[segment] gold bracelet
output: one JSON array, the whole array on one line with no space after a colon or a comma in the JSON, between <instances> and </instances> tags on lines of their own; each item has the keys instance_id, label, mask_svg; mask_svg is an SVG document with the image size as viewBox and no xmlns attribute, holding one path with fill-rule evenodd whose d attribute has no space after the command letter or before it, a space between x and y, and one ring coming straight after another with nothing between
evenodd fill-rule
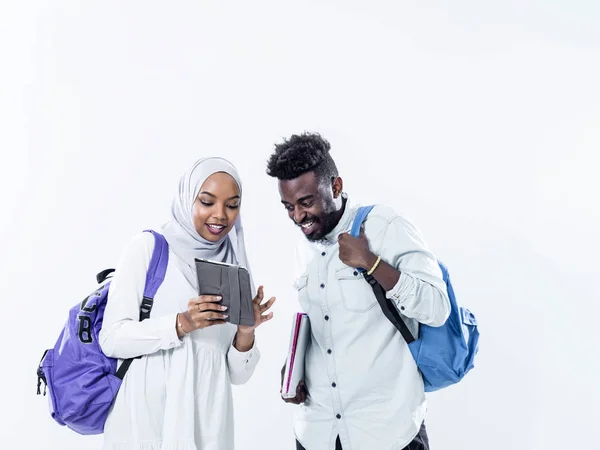
<instances>
[{"instance_id":1,"label":"gold bracelet","mask_svg":"<svg viewBox=\"0 0 600 450\"><path fill-rule=\"evenodd\" d=\"M184 336L190 335L189 334L189 332L187 332L184 330L182 325L179 319L179 312L176 317L177 325L181 331L183 335Z\"/></svg>"},{"instance_id":2,"label":"gold bracelet","mask_svg":"<svg viewBox=\"0 0 600 450\"><path fill-rule=\"evenodd\" d=\"M367 273L367 275L370 275L375 271L379 264L381 260L381 258L382 257L378 256L376 261L373 266Z\"/></svg>"}]
</instances>

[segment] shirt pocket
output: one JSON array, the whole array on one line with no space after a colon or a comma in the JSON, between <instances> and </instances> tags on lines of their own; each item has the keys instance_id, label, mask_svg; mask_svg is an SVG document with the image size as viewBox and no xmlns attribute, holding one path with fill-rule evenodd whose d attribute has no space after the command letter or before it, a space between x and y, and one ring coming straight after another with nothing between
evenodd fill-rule
<instances>
[{"instance_id":1,"label":"shirt pocket","mask_svg":"<svg viewBox=\"0 0 600 450\"><path fill-rule=\"evenodd\" d=\"M366 312L372 308L377 304L377 300L370 285L358 271L351 267L346 267L337 270L335 275L339 286L341 299L344 309L350 312L362 313Z\"/></svg>"},{"instance_id":2,"label":"shirt pocket","mask_svg":"<svg viewBox=\"0 0 600 450\"><path fill-rule=\"evenodd\" d=\"M298 300L304 312L308 313L310 306L310 302L308 294L308 275L304 275L295 279L293 284L295 289L298 293Z\"/></svg>"}]
</instances>

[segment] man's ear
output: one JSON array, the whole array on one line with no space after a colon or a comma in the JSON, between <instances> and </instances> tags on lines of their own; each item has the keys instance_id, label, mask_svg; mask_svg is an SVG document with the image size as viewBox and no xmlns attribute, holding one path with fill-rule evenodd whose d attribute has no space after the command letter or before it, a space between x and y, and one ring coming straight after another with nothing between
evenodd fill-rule
<instances>
[{"instance_id":1,"label":"man's ear","mask_svg":"<svg viewBox=\"0 0 600 450\"><path fill-rule=\"evenodd\" d=\"M333 195L334 199L336 199L342 194L343 190L343 182L342 178L338 176L338 177L333 178L332 183L332 187Z\"/></svg>"}]
</instances>

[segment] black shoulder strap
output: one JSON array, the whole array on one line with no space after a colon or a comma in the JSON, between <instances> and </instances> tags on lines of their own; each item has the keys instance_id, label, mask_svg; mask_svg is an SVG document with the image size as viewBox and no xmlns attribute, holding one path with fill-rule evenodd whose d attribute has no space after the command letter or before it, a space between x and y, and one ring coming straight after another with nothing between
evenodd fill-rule
<instances>
[{"instance_id":1,"label":"black shoulder strap","mask_svg":"<svg viewBox=\"0 0 600 450\"><path fill-rule=\"evenodd\" d=\"M158 288L163 281L166 273L168 262L168 243L162 235L152 230L143 230L149 232L154 236L155 243L146 278L146 282L144 290L144 295L141 303L139 321L142 321L150 318L150 314L153 306L154 298ZM141 355L137 357L124 360L116 373L117 377L122 380L134 359L140 359Z\"/></svg>"},{"instance_id":2,"label":"black shoulder strap","mask_svg":"<svg viewBox=\"0 0 600 450\"><path fill-rule=\"evenodd\" d=\"M115 375L115 376L121 380L123 380L133 360L134 359L131 358L124 360L120 366L119 367Z\"/></svg>"},{"instance_id":3,"label":"black shoulder strap","mask_svg":"<svg viewBox=\"0 0 600 450\"><path fill-rule=\"evenodd\" d=\"M153 304L153 298L144 297L142 303L140 313L140 321L150 318L150 314ZM123 362L119 367L115 375L118 378L122 380L127 372L133 360L134 359L140 359L142 356L137 356L139 357L134 358L130 358L123 361Z\"/></svg>"},{"instance_id":4,"label":"black shoulder strap","mask_svg":"<svg viewBox=\"0 0 600 450\"><path fill-rule=\"evenodd\" d=\"M391 323L396 327L403 337L405 341L409 344L415 341L415 338L410 331L398 312L394 304L386 296L383 288L375 279L372 275L368 275L365 271L364 276L366 280L371 286L379 304L384 314Z\"/></svg>"},{"instance_id":5,"label":"black shoulder strap","mask_svg":"<svg viewBox=\"0 0 600 450\"><path fill-rule=\"evenodd\" d=\"M109 268L110 269L106 269L98 273L96 276L97 283L100 284L104 282L114 271L115 273L115 269Z\"/></svg>"},{"instance_id":6,"label":"black shoulder strap","mask_svg":"<svg viewBox=\"0 0 600 450\"><path fill-rule=\"evenodd\" d=\"M150 318L150 314L153 304L153 299L151 298L144 297L141 305L140 314L140 321ZM120 379L123 379L133 360L133 358L130 358L123 361L123 362L119 367L115 375ZM113 269L107 269L97 274L96 279L99 284L105 281L115 270Z\"/></svg>"},{"instance_id":7,"label":"black shoulder strap","mask_svg":"<svg viewBox=\"0 0 600 450\"><path fill-rule=\"evenodd\" d=\"M153 299L151 298L144 297L142 303L140 313L140 321L150 318L150 314L153 304ZM133 360L134 359L140 359L142 356L137 356L139 357L134 358L130 358L123 361L123 362L119 367L115 375L119 379L123 380Z\"/></svg>"},{"instance_id":8,"label":"black shoulder strap","mask_svg":"<svg viewBox=\"0 0 600 450\"><path fill-rule=\"evenodd\" d=\"M383 313L387 318L398 330L408 344L414 342L415 340L410 331L398 312L395 305L385 296L385 291L372 275L368 275L364 269L358 268L359 271L363 273L365 279L371 286ZM359 236L360 228L375 205L365 206L359 208L354 219L351 231L351 235L355 237Z\"/></svg>"}]
</instances>

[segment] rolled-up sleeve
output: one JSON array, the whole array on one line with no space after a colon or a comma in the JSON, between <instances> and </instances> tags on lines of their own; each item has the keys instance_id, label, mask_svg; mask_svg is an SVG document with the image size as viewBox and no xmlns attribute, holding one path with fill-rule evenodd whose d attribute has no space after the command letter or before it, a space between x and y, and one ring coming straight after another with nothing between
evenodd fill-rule
<instances>
[{"instance_id":1,"label":"rolled-up sleeve","mask_svg":"<svg viewBox=\"0 0 600 450\"><path fill-rule=\"evenodd\" d=\"M450 314L450 304L443 276L436 257L429 250L419 230L406 218L398 216L389 223L386 229L382 245L381 257L401 272L399 279L395 286L386 293L387 298L392 300L402 315L416 320L421 323L431 326L440 326L444 324Z\"/></svg>"},{"instance_id":2,"label":"rolled-up sleeve","mask_svg":"<svg viewBox=\"0 0 600 450\"><path fill-rule=\"evenodd\" d=\"M256 338L251 349L245 352L241 352L236 349L233 342L228 350L227 359L231 383L234 385L238 385L245 384L250 378L254 372L261 355L256 343ZM235 341L235 333L233 338Z\"/></svg>"},{"instance_id":3,"label":"rolled-up sleeve","mask_svg":"<svg viewBox=\"0 0 600 450\"><path fill-rule=\"evenodd\" d=\"M116 268L110 287L101 330L99 334L99 343L104 354L110 357L124 359L150 354L179 346L182 342L177 335L176 326L176 314L169 314L159 317L151 317L143 321L139 321L140 309L143 298L147 272L154 246L154 237L149 233L142 233L134 238L124 252Z\"/></svg>"}]
</instances>

